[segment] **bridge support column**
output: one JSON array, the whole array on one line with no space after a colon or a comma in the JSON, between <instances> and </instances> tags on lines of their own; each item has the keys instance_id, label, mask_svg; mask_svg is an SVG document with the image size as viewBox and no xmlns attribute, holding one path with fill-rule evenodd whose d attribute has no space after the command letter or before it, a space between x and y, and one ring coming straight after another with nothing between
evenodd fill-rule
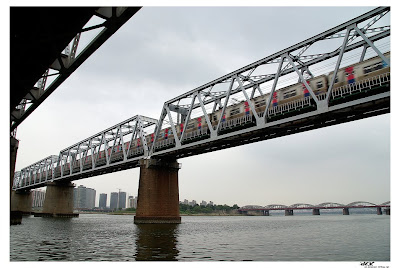
<instances>
[{"instance_id":1,"label":"bridge support column","mask_svg":"<svg viewBox=\"0 0 400 268\"><path fill-rule=\"evenodd\" d=\"M176 160L170 161L154 159L146 159L140 161L140 170L139 187L136 215L134 218L134 224L153 223L181 223L181 218L179 212L179 199L178 178L179 164Z\"/></svg>"},{"instance_id":2,"label":"bridge support column","mask_svg":"<svg viewBox=\"0 0 400 268\"><path fill-rule=\"evenodd\" d=\"M291 209L285 209L285 216L292 216L293 214L293 210Z\"/></svg>"},{"instance_id":3,"label":"bridge support column","mask_svg":"<svg viewBox=\"0 0 400 268\"><path fill-rule=\"evenodd\" d=\"M264 216L270 216L269 211L270 210L264 210L263 213Z\"/></svg>"},{"instance_id":4,"label":"bridge support column","mask_svg":"<svg viewBox=\"0 0 400 268\"><path fill-rule=\"evenodd\" d=\"M21 224L22 220L22 215L30 215L32 210L32 195L30 190L25 190L27 191L12 191L11 193L10 214L11 215L10 220L10 224L13 225L17 224Z\"/></svg>"},{"instance_id":5,"label":"bridge support column","mask_svg":"<svg viewBox=\"0 0 400 268\"><path fill-rule=\"evenodd\" d=\"M312 211L312 215L320 215L320 210L318 209L313 209Z\"/></svg>"},{"instance_id":6,"label":"bridge support column","mask_svg":"<svg viewBox=\"0 0 400 268\"><path fill-rule=\"evenodd\" d=\"M10 139L10 225L21 224L22 220L22 212L23 211L19 210L18 211L19 203L25 203L19 199L23 199L21 195L17 196L16 194L12 189L14 179L15 167L19 142L17 139L11 136ZM17 202L18 204L15 203Z\"/></svg>"},{"instance_id":7,"label":"bridge support column","mask_svg":"<svg viewBox=\"0 0 400 268\"><path fill-rule=\"evenodd\" d=\"M377 215L382 215L382 208L381 207L377 207Z\"/></svg>"},{"instance_id":8,"label":"bridge support column","mask_svg":"<svg viewBox=\"0 0 400 268\"><path fill-rule=\"evenodd\" d=\"M74 184L67 182L51 182L47 184L46 194L44 202L43 207L42 213L36 213L35 216L44 217L62 217L66 218L77 217L80 215L73 212L73 206L74 202L73 195Z\"/></svg>"},{"instance_id":9,"label":"bridge support column","mask_svg":"<svg viewBox=\"0 0 400 268\"><path fill-rule=\"evenodd\" d=\"M384 210L386 215L390 215L390 208L388 208Z\"/></svg>"},{"instance_id":10,"label":"bridge support column","mask_svg":"<svg viewBox=\"0 0 400 268\"><path fill-rule=\"evenodd\" d=\"M343 208L343 215L350 215L349 212L349 208Z\"/></svg>"}]
</instances>

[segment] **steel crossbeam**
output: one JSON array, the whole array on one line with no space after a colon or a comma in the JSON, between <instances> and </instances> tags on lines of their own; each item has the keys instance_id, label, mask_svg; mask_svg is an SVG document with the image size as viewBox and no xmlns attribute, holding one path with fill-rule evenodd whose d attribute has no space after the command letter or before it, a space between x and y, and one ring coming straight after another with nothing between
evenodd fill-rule
<instances>
[{"instance_id":1,"label":"steel crossbeam","mask_svg":"<svg viewBox=\"0 0 400 268\"><path fill-rule=\"evenodd\" d=\"M96 9L93 15L101 18L105 20L104 22L98 25L82 29L74 38L71 42L71 50L68 45L66 51L67 53L61 52L54 62L49 67L38 81L39 87L34 86L16 107L11 107L11 132L27 117L55 90L88 58L106 41L127 21L141 8L139 7L103 7ZM76 55L81 33L100 28L102 29L98 35L85 47L79 55ZM46 88L46 80L49 75L49 69L55 70L58 72L50 75L57 75L56 79ZM29 103L29 107L25 105Z\"/></svg>"},{"instance_id":2,"label":"steel crossbeam","mask_svg":"<svg viewBox=\"0 0 400 268\"><path fill-rule=\"evenodd\" d=\"M362 60L368 47L372 48L389 67L391 63L373 43L390 36L390 26L378 27L373 29L369 28L390 11L390 7L379 7L356 18L290 47L280 51L176 97L164 103L158 120L140 116L136 116L60 151L53 175L54 179L58 178L73 179L108 172L112 167L125 168L126 164L137 163L139 159L154 157L185 157L281 136L367 117L389 112L387 105L391 92L386 92L329 107L329 101L332 96L333 83L329 84L327 93L316 96L307 82L306 74L310 77L314 76L309 67L336 57L335 67L332 71L335 77L341 65L344 54L363 47ZM316 104L316 110L275 121L269 122L270 109L274 91L278 90L280 78L290 74L297 76L299 82L307 88L310 95L306 100L291 105ZM230 101L238 102L237 98L246 101L255 119L255 124L233 132L227 133L221 131L226 124L223 119ZM332 39L343 38L343 42L337 49L319 54L303 55L315 42ZM198 131L203 139L184 143L188 130L188 123L200 117L204 120ZM269 93L265 111L257 113L255 104L251 101L258 91L259 95ZM273 64L278 64L275 73L255 74L259 67ZM162 131L170 131L171 138L162 139L163 146L169 146L160 150L156 142ZM143 151L140 155L129 157L137 151L131 146L134 140L139 140ZM115 148L122 145L122 158L114 163ZM390 73L376 79L387 84L390 79ZM293 121L302 122L302 126L288 127ZM211 119L209 113L220 112L217 119ZM148 142L149 134L153 134L154 142ZM266 92L261 90L261 85L269 87ZM84 161L90 156L91 160L90 165ZM362 23L367 23L362 29L357 26ZM100 152L110 152L102 156ZM308 124L307 118L312 118ZM343 87L342 92L348 89Z\"/></svg>"}]
</instances>

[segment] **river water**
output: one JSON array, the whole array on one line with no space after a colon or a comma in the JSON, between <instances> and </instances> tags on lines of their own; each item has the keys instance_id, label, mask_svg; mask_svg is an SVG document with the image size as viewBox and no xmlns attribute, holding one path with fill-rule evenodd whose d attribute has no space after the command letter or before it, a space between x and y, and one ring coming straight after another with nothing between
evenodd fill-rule
<instances>
[{"instance_id":1,"label":"river water","mask_svg":"<svg viewBox=\"0 0 400 268\"><path fill-rule=\"evenodd\" d=\"M146 260L211 261L242 261L246 260L259 261L345 261L349 262L374 261L390 261L390 216L369 214L339 215L249 216L182 216L182 223L178 225L133 225L133 215L82 214L77 218L68 219L24 217L21 225L10 226L10 261L17 261L139 261Z\"/></svg>"}]
</instances>

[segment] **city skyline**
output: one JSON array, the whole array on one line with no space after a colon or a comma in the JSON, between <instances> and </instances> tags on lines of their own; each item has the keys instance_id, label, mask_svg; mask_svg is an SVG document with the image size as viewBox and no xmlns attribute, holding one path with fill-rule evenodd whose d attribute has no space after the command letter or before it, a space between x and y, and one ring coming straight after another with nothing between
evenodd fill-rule
<instances>
[{"instance_id":1,"label":"city skyline","mask_svg":"<svg viewBox=\"0 0 400 268\"><path fill-rule=\"evenodd\" d=\"M18 127L17 136L20 141L16 166L18 170L100 131L137 114L141 114L158 119L163 102L246 65L371 10L374 7L303 7L189 8L152 8L144 7L97 51L27 119ZM347 203L359 200L381 203L390 200L390 114L376 117L224 150L177 160L183 165L179 173L180 200L213 200L216 204L263 205L274 203L291 204L301 202L316 204L328 201ZM129 195L137 196L139 168L113 173L73 182L78 185L82 184L95 189L100 193L112 192L121 187ZM308 14L304 24L285 23L280 17L294 14Z\"/></svg>"}]
</instances>

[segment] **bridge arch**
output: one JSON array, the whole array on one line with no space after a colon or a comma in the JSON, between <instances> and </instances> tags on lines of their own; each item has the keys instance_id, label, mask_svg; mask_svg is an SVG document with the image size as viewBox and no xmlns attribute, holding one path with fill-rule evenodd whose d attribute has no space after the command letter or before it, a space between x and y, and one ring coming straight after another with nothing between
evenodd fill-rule
<instances>
[{"instance_id":1,"label":"bridge arch","mask_svg":"<svg viewBox=\"0 0 400 268\"><path fill-rule=\"evenodd\" d=\"M288 208L288 206L280 204L271 204L264 207L267 208L274 209L279 208Z\"/></svg>"},{"instance_id":2,"label":"bridge arch","mask_svg":"<svg viewBox=\"0 0 400 268\"><path fill-rule=\"evenodd\" d=\"M357 201L350 203L345 206L366 206L364 205L371 206L376 206L376 204L370 202L364 201Z\"/></svg>"},{"instance_id":3,"label":"bridge arch","mask_svg":"<svg viewBox=\"0 0 400 268\"><path fill-rule=\"evenodd\" d=\"M293 208L301 208L305 207L307 208L311 207L315 207L314 205L305 203L295 203L297 204L293 204L288 207Z\"/></svg>"},{"instance_id":4,"label":"bridge arch","mask_svg":"<svg viewBox=\"0 0 400 268\"><path fill-rule=\"evenodd\" d=\"M342 204L333 202L326 202L319 204L314 207L343 207L346 205Z\"/></svg>"}]
</instances>

